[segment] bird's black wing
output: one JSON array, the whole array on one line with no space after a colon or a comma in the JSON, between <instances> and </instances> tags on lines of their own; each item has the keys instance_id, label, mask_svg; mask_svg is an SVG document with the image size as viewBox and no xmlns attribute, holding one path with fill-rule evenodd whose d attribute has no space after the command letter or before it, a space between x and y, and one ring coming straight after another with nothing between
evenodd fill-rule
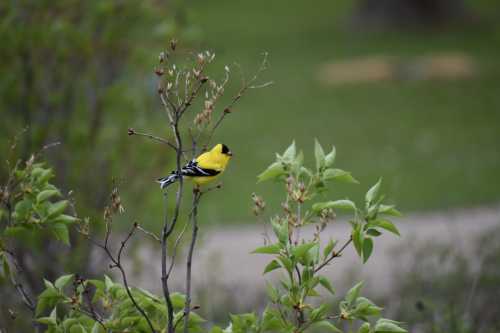
<instances>
[{"instance_id":1,"label":"bird's black wing","mask_svg":"<svg viewBox=\"0 0 500 333\"><path fill-rule=\"evenodd\" d=\"M193 159L185 166L181 169L181 172L183 176L194 177L206 177L218 175L220 171L212 169L206 169L199 167L197 162Z\"/></svg>"}]
</instances>

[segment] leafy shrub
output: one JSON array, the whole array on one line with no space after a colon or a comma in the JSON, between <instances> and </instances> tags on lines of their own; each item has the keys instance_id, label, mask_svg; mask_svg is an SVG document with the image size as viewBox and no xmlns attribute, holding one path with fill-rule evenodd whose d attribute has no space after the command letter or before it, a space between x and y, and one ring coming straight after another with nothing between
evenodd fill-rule
<instances>
[{"instance_id":1,"label":"leafy shrub","mask_svg":"<svg viewBox=\"0 0 500 333\"><path fill-rule=\"evenodd\" d=\"M202 195L221 187L205 188L193 187L192 207L183 229L172 238L179 218L182 198L184 194L182 177L178 180L173 215L166 214L160 237L133 222L128 233L115 249L110 243L114 217L124 211L117 187L112 191L103 215L102 228L91 229L88 221L66 213L70 202L58 199L62 192L49 182L53 172L35 161L34 156L20 169L16 163L2 191L2 222L0 231L1 257L4 264L3 275L10 275L13 284L24 303L33 313L34 325L49 332L203 332L207 330L203 319L196 313L197 307L191 305L191 268L197 233L198 206ZM264 246L255 249L254 253L273 256L264 269L264 274L278 270L284 273L278 284L268 286L269 304L262 313L229 314L230 323L225 329L214 325L209 331L213 333L278 332L296 333L324 330L342 333L347 325L349 331L356 329L360 333L406 332L398 322L380 317L383 309L362 295L362 282L356 284L346 293L337 310L329 309L328 302L320 298L321 292L335 293L334 284L321 273L352 244L364 263L369 259L374 249L374 239L386 231L399 235L397 227L385 217L400 214L393 206L384 204L380 180L366 192L364 203L360 206L349 199L319 200L327 191L327 184L333 181L357 183L356 179L348 172L335 167L336 149L326 153L317 141L314 152L316 165L313 170L304 165L304 153L298 152L294 142L258 177L259 181L273 180L285 189L285 197L281 208L269 218L275 238L268 237ZM217 121L211 122L230 75L230 70L227 66L221 83L206 76L205 69L216 57L208 51L198 54L193 64L184 64L181 68L171 63L171 53L162 52L155 72L160 81L157 90L175 139L175 144L163 138L129 129L127 134L145 137L166 145L175 152L178 173L186 159L185 154L190 151L193 156L206 150L215 131L247 89L264 87L270 83L254 84L260 73L267 67L266 56L254 76L250 80L243 79L242 87L218 115ZM46 229L57 239L69 245L68 225L73 225L90 243L103 251L110 263L109 268L118 270L121 276L121 284L106 276L102 279L90 279L74 274L66 274L54 279L44 279L44 289L35 300L24 289L21 281L9 271L18 264L9 238L25 232L37 233ZM127 242L138 232L142 232L152 241L160 243L162 251L161 274L163 297L158 297L143 289L130 286L122 259ZM170 291L169 281L174 265L174 260L167 266L167 251L171 250L174 257L189 222L192 234L187 257L186 295ZM350 213L351 233L341 247L336 240L321 241L326 224L333 220L340 210ZM198 96L204 99L204 108L199 114L192 114L193 126L189 128L192 150L185 150L180 129L181 120ZM255 214L265 214L265 201L256 194L253 198ZM301 236L301 229L310 225L315 227L313 239ZM176 42L171 42L170 52L175 52ZM165 204L168 208L168 195L165 191ZM105 234L100 238L99 231L103 228Z\"/></svg>"}]
</instances>

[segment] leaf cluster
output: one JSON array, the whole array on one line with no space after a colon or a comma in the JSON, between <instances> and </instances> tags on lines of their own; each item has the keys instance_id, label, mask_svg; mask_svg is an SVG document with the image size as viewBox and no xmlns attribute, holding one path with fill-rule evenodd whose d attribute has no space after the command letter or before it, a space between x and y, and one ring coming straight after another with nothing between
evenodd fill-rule
<instances>
[{"instance_id":1,"label":"leaf cluster","mask_svg":"<svg viewBox=\"0 0 500 333\"><path fill-rule=\"evenodd\" d=\"M143 316L136 309L122 284L114 282L110 277L106 276L102 279L94 279L86 280L71 274L59 277L54 283L45 280L45 288L38 298L36 313L38 322L47 325L47 332L79 332L83 333L114 332L151 332L150 328ZM130 290L138 304L147 314L153 324L154 328L159 332L166 326L168 315L165 300L141 288L131 288ZM183 323L185 296L174 292L171 296L174 309L174 321L179 332L183 329ZM206 321L193 311L189 318L188 326L190 332L203 332L202 324ZM51 314L45 316L40 316L48 312Z\"/></svg>"},{"instance_id":2,"label":"leaf cluster","mask_svg":"<svg viewBox=\"0 0 500 333\"><path fill-rule=\"evenodd\" d=\"M256 332L300 332L313 331L320 328L324 331L342 332L343 323L358 321L363 322L358 332L407 332L396 322L381 318L381 308L368 299L361 296L362 283L356 284L339 304L338 313L328 306L331 302L320 298L325 293L331 297L336 294L334 284L321 272L336 258L340 257L345 248L352 244L364 263L368 260L373 251L374 239L386 231L399 235L396 226L384 216L400 216L394 206L383 204L384 197L380 193L381 179L366 192L364 205L359 205L348 199L341 199L322 201L330 182L340 181L356 184L360 183L349 172L335 167L336 155L335 146L327 154L316 139L314 151L315 168L308 168L304 163L304 153L298 152L294 142L281 154L276 154L276 160L263 172L258 177L259 181L273 180L285 187L285 196L281 212L269 218L275 240L268 239L265 245L256 249L254 253L274 256L264 269L264 274L274 271L282 272L278 285L268 284L268 295L271 303L266 309L258 323ZM327 223L333 222L340 211L352 214L348 221L352 227L348 240L340 247L338 241L330 238L328 242L321 241ZM315 232L312 240L301 237L300 229L307 225L313 225ZM260 207L265 206L259 197ZM262 208L254 211L262 213Z\"/></svg>"}]
</instances>

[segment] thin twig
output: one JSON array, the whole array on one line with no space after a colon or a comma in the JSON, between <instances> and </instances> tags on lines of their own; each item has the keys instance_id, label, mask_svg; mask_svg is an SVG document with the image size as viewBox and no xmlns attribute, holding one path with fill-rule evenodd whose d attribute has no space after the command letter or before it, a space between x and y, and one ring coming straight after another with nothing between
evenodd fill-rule
<instances>
[{"instance_id":1,"label":"thin twig","mask_svg":"<svg viewBox=\"0 0 500 333\"><path fill-rule=\"evenodd\" d=\"M91 316L94 319L98 322L105 331L107 331L107 327L106 327L102 318L97 312L94 307L90 296L90 291L88 288L88 283L85 283L83 293L87 302Z\"/></svg>"},{"instance_id":2,"label":"thin twig","mask_svg":"<svg viewBox=\"0 0 500 333\"><path fill-rule=\"evenodd\" d=\"M169 277L172 271L174 266L178 248L181 240L183 236L187 229L188 224L186 221L183 228L177 237L172 251L171 260L170 266L167 273L167 277Z\"/></svg>"},{"instance_id":3,"label":"thin twig","mask_svg":"<svg viewBox=\"0 0 500 333\"><path fill-rule=\"evenodd\" d=\"M334 251L330 257L317 267L314 271L315 273L317 272L327 265L335 258L340 257L342 253L345 249L352 241L352 235L348 240L339 250L340 251Z\"/></svg>"},{"instance_id":4,"label":"thin twig","mask_svg":"<svg viewBox=\"0 0 500 333\"><path fill-rule=\"evenodd\" d=\"M161 243L161 239L154 233L145 229L140 225L138 223L137 228L138 230L149 236L155 240L156 241Z\"/></svg>"},{"instance_id":5,"label":"thin twig","mask_svg":"<svg viewBox=\"0 0 500 333\"><path fill-rule=\"evenodd\" d=\"M14 273L11 273L10 276L11 282L14 286L16 290L19 294L23 302L28 309L34 313L35 309L35 304L26 291L23 284L16 278ZM5 248L1 248L2 251L10 256L11 260L14 265L17 272L22 273L23 271L18 261L13 252Z\"/></svg>"},{"instance_id":6,"label":"thin twig","mask_svg":"<svg viewBox=\"0 0 500 333\"><path fill-rule=\"evenodd\" d=\"M128 282L126 273L121 262L121 257L127 243L131 238L137 229L138 224L134 223L131 229L124 240L122 241L116 257L113 255L108 246L108 243L111 231L111 218L109 218L106 223L107 228L106 229L104 244L101 244L93 239L87 235L87 239L88 239L94 244L104 250L104 251L112 263L111 268L117 268L120 272L122 276L122 281L126 290L128 296L134 306L137 310L145 319L147 323L150 328L152 333L157 333L150 319L145 311L137 302L131 292Z\"/></svg>"},{"instance_id":7,"label":"thin twig","mask_svg":"<svg viewBox=\"0 0 500 333\"><path fill-rule=\"evenodd\" d=\"M192 205L193 209L191 215L192 232L192 236L187 259L186 280L186 297L184 311L185 315L184 320L184 333L188 333L189 331L188 327L189 317L191 309L191 293L192 271L192 261L195 244L197 239L198 227L197 221L198 211L198 206L202 193L198 188L193 188L193 200Z\"/></svg>"},{"instance_id":8,"label":"thin twig","mask_svg":"<svg viewBox=\"0 0 500 333\"><path fill-rule=\"evenodd\" d=\"M242 86L236 95L232 99L228 105L224 108L222 113L214 125L209 132L207 139L203 147L202 151L206 151L209 144L215 132L222 122L227 115L232 112L233 106L242 98L244 94L248 89L253 89L261 87L259 86L253 86L252 83L256 81L261 73L267 69L268 61L267 63L268 54L266 51L263 55L263 59L259 67L252 78L248 82L242 75ZM273 83L272 82L268 82L260 86L265 87Z\"/></svg>"},{"instance_id":9,"label":"thin twig","mask_svg":"<svg viewBox=\"0 0 500 333\"><path fill-rule=\"evenodd\" d=\"M165 139L148 133L144 133L136 131L135 129L129 128L128 130L128 134L131 135L136 135L145 137L150 139L167 145L173 149L176 149L176 146L172 143Z\"/></svg>"}]
</instances>

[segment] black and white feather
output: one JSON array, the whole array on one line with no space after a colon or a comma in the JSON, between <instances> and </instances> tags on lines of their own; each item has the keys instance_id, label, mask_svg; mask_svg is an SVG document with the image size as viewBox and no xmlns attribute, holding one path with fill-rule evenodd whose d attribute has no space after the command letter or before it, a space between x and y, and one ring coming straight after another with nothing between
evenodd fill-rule
<instances>
[{"instance_id":1,"label":"black and white feather","mask_svg":"<svg viewBox=\"0 0 500 333\"><path fill-rule=\"evenodd\" d=\"M221 171L210 169L206 169L199 167L197 162L193 159L181 169L181 175L189 177L210 177L218 175ZM167 187L179 179L179 175L177 171L173 171L169 176L160 178L157 181L159 182L162 189Z\"/></svg>"}]
</instances>

